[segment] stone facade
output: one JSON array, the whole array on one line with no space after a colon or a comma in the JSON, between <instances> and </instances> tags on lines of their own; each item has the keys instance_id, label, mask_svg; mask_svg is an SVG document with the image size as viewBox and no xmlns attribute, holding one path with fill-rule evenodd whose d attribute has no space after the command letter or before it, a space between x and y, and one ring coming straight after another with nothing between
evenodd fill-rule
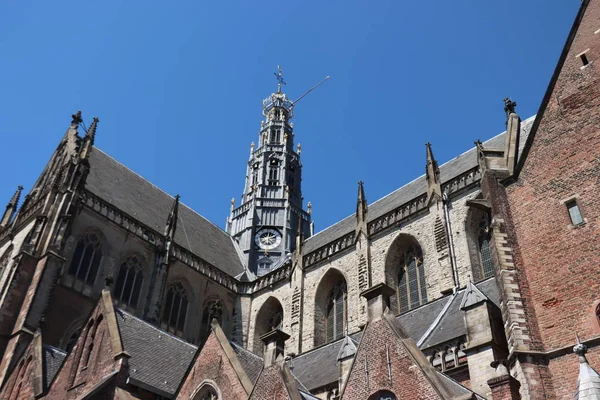
<instances>
[{"instance_id":1,"label":"stone facade","mask_svg":"<svg viewBox=\"0 0 600 400\"><path fill-rule=\"evenodd\" d=\"M280 89L266 100L258 145L251 147L241 206L232 206L225 232L93 146L98 120L80 135L81 113L76 114L41 176L19 206L20 188L10 201L0 221L0 393L6 398L113 398L123 391L141 398L261 398L274 391L287 398L369 399L394 395L398 398L433 398L554 399L570 397L577 389L577 360L571 352L576 332L590 349L589 363L599 365L600 299L593 277L597 270L598 216L597 184L600 135L598 69L600 18L600 0L585 0L582 6L537 116L522 121L511 100L505 99L506 131L439 167L430 144L426 145L425 175L370 204L366 201L369 186L359 182L356 213L316 234L311 233L311 208L302 209L300 148L293 149L293 106ZM45 354L58 354L65 359L48 382L43 381L38 364L47 363ZM388 287L387 295L374 303L369 291ZM149 342L141 347L127 328ZM177 353L177 360L159 352L168 348ZM94 368L81 368L82 358ZM154 352L162 356L149 362Z\"/></svg>"}]
</instances>

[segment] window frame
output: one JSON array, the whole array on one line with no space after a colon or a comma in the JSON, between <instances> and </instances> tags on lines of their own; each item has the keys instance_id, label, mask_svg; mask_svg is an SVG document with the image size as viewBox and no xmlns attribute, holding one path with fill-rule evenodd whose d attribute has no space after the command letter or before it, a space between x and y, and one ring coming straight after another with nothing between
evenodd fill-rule
<instances>
[{"instance_id":1,"label":"window frame","mask_svg":"<svg viewBox=\"0 0 600 400\"><path fill-rule=\"evenodd\" d=\"M406 246L399 261L400 265L398 271L396 290L396 299L399 314L407 312L427 303L427 288L424 259L421 247L417 244L411 244ZM415 282L417 286L416 291L418 298L417 304L413 305L411 294L412 289L410 281L411 274L416 275ZM414 260L414 273L409 269L413 263L406 263L406 258L412 256ZM402 305L403 298L406 298L406 308Z\"/></svg>"},{"instance_id":2,"label":"window frame","mask_svg":"<svg viewBox=\"0 0 600 400\"><path fill-rule=\"evenodd\" d=\"M126 257L120 265L113 291L113 294L118 303L132 309L137 309L139 305L139 301L141 297L144 284L144 272L142 258L137 254L133 254ZM131 283L128 288L128 279L131 275L132 269L134 271ZM126 293L126 289L130 289L126 300L122 298ZM124 275L123 280L121 283L122 271L126 267L125 277ZM137 293L134 299L134 295L137 288Z\"/></svg>"}]
</instances>

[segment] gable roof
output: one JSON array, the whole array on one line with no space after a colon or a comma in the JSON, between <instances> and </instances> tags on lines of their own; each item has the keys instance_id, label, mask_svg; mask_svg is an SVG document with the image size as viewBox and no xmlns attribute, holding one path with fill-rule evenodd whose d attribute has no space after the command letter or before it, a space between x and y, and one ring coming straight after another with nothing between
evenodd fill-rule
<instances>
[{"instance_id":1,"label":"gable roof","mask_svg":"<svg viewBox=\"0 0 600 400\"><path fill-rule=\"evenodd\" d=\"M85 188L95 195L157 232L162 234L174 201L174 198L94 146L90 156L90 169ZM185 205L180 203L175 242L227 274L234 277L245 271L240 257L237 246L230 235Z\"/></svg>"},{"instance_id":2,"label":"gable roof","mask_svg":"<svg viewBox=\"0 0 600 400\"><path fill-rule=\"evenodd\" d=\"M427 192L427 185L426 176L423 175L369 205L367 215L368 223ZM303 253L307 254L354 230L356 226L356 218L353 214L315 234L306 240L303 246ZM473 148L440 166L440 179L443 184L460 175L478 166L477 153L475 146ZM535 118L534 116L521 122L521 129L519 141L519 159ZM484 142L484 147L491 149L503 149L506 132L504 132Z\"/></svg>"},{"instance_id":3,"label":"gable roof","mask_svg":"<svg viewBox=\"0 0 600 400\"><path fill-rule=\"evenodd\" d=\"M124 349L130 355L129 364L130 379L137 385L155 393L172 396L176 391L196 353L197 347L163 331L136 317L120 309L115 309L115 314Z\"/></svg>"},{"instance_id":4,"label":"gable roof","mask_svg":"<svg viewBox=\"0 0 600 400\"><path fill-rule=\"evenodd\" d=\"M61 350L46 344L42 344L42 360L43 382L44 392L49 387L65 359L67 355L67 353Z\"/></svg>"},{"instance_id":5,"label":"gable roof","mask_svg":"<svg viewBox=\"0 0 600 400\"><path fill-rule=\"evenodd\" d=\"M239 361L249 378L254 385L261 371L264 364L264 359L239 345L233 342L229 342Z\"/></svg>"}]
</instances>

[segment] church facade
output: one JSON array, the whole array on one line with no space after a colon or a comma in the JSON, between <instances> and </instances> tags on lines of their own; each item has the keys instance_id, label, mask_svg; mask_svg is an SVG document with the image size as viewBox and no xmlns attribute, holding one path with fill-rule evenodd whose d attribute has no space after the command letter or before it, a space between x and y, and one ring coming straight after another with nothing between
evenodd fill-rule
<instances>
[{"instance_id":1,"label":"church facade","mask_svg":"<svg viewBox=\"0 0 600 400\"><path fill-rule=\"evenodd\" d=\"M301 146L294 143L293 105L280 88L263 101L263 119L256 143L251 144L240 204L232 200L225 231L97 148L93 142L102 129L95 117L87 128L77 112L39 179L27 195L18 187L0 221L0 399L370 399L600 399L600 375L593 369L600 365L599 217L600 135L600 0L583 1L537 114L524 120L516 113L516 103L505 98L506 130L439 166L431 144L424 145L425 174L373 203L367 202L368 185L358 183L356 210L352 215L316 234L313 230L311 204L303 204Z\"/></svg>"}]
</instances>

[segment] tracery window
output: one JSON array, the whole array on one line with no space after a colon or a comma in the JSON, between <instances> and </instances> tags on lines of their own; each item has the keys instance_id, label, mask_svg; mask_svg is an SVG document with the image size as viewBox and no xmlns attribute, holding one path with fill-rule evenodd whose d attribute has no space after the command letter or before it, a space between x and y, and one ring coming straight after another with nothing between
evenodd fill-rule
<instances>
[{"instance_id":1,"label":"tracery window","mask_svg":"<svg viewBox=\"0 0 600 400\"><path fill-rule=\"evenodd\" d=\"M214 299L205 303L203 310L201 326L201 332L200 341L206 340L206 339L210 333L212 319L216 319L221 325L223 314L223 307L221 301L218 299Z\"/></svg>"},{"instance_id":2,"label":"tracery window","mask_svg":"<svg viewBox=\"0 0 600 400\"><path fill-rule=\"evenodd\" d=\"M398 279L397 295L398 307L401 313L417 307L427 302L427 294L425 280L425 273L422 253L421 248L417 245L411 245L406 247L402 254L399 261L400 265Z\"/></svg>"},{"instance_id":3,"label":"tracery window","mask_svg":"<svg viewBox=\"0 0 600 400\"><path fill-rule=\"evenodd\" d=\"M91 232L84 235L78 242L69 267L68 273L73 276L78 280L90 285L94 284L102 257L102 249L101 242L97 234Z\"/></svg>"},{"instance_id":4,"label":"tracery window","mask_svg":"<svg viewBox=\"0 0 600 400\"><path fill-rule=\"evenodd\" d=\"M162 321L166 326L168 331L173 332L179 335L183 334L188 305L188 301L187 294L182 284L179 282L170 286L168 290L162 316Z\"/></svg>"},{"instance_id":5,"label":"tracery window","mask_svg":"<svg viewBox=\"0 0 600 400\"><path fill-rule=\"evenodd\" d=\"M140 293L143 281L143 276L141 264L138 256L134 255L129 257L121 264L114 290L114 295L119 302L133 307L137 307Z\"/></svg>"},{"instance_id":6,"label":"tracery window","mask_svg":"<svg viewBox=\"0 0 600 400\"><path fill-rule=\"evenodd\" d=\"M328 297L325 324L326 338L327 342L331 342L340 338L344 335L344 331L347 311L346 309L347 305L347 289L345 281L339 281L332 289Z\"/></svg>"},{"instance_id":7,"label":"tracery window","mask_svg":"<svg viewBox=\"0 0 600 400\"><path fill-rule=\"evenodd\" d=\"M494 276L494 267L492 259L492 255L490 247L491 235L491 230L487 220L487 216L484 215L479 222L478 249L481 272L483 279Z\"/></svg>"}]
</instances>

